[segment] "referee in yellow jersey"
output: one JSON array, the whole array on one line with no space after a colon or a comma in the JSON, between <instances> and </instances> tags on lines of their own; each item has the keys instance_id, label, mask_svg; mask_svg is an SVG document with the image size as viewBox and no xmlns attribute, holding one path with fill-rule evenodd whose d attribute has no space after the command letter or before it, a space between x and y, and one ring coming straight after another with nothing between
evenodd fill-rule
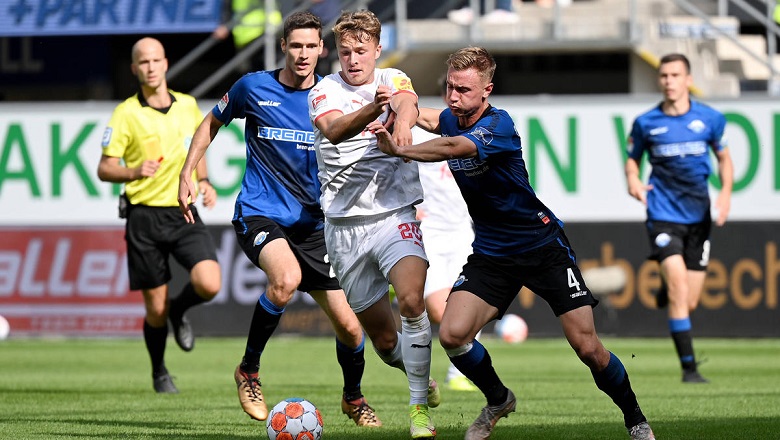
<instances>
[{"instance_id":1,"label":"referee in yellow jersey","mask_svg":"<svg viewBox=\"0 0 780 440\"><path fill-rule=\"evenodd\" d=\"M178 202L178 176L186 157L190 140L203 117L194 98L168 89L166 78L168 64L162 44L154 38L142 38L133 45L131 70L138 80L140 91L116 107L102 138L102 154L97 173L101 181L125 183L126 210L120 200L120 216L125 217L130 289L143 291L146 313L143 331L152 366L153 387L157 393L178 393L165 365L164 356L168 331L167 320L170 319L176 342L185 351L192 350L194 342L192 330L184 314L189 307L211 300L221 287L221 276L214 243L193 205L195 224L188 224L180 213ZM172 279L168 262L170 254L190 273L190 281L175 299L169 301L167 283ZM193 175L205 207L212 207L216 201L216 194L208 179L206 160L201 160Z\"/></svg>"}]
</instances>

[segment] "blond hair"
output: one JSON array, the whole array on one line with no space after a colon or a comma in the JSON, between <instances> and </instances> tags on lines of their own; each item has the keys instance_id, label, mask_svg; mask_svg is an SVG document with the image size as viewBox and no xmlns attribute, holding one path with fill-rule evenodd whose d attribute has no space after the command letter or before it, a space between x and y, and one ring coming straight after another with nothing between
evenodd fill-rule
<instances>
[{"instance_id":1,"label":"blond hair","mask_svg":"<svg viewBox=\"0 0 780 440\"><path fill-rule=\"evenodd\" d=\"M490 53L485 49L481 47L467 47L458 50L450 55L446 61L447 67L457 71L467 70L472 68L477 70L480 77L487 82L491 82L496 69L496 64L494 59Z\"/></svg>"},{"instance_id":2,"label":"blond hair","mask_svg":"<svg viewBox=\"0 0 780 440\"><path fill-rule=\"evenodd\" d=\"M337 20L335 25L332 29L337 41L341 41L344 37L353 38L357 41L363 43L374 40L378 43L380 40L381 28L381 24L379 20L373 12L366 10L361 10L353 12L344 11Z\"/></svg>"}]
</instances>

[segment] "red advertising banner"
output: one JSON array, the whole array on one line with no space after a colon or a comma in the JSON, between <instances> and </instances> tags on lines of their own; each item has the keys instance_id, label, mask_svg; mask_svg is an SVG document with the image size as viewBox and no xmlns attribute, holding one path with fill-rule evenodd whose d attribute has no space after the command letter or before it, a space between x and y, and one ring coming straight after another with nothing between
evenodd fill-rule
<instances>
[{"instance_id":1,"label":"red advertising banner","mask_svg":"<svg viewBox=\"0 0 780 440\"><path fill-rule=\"evenodd\" d=\"M69 335L114 335L129 334L138 335L142 328L144 315L143 299L140 293L129 290L124 232L122 227L58 228L7 228L0 228L0 314L9 321L13 335L37 335L46 334Z\"/></svg>"}]
</instances>

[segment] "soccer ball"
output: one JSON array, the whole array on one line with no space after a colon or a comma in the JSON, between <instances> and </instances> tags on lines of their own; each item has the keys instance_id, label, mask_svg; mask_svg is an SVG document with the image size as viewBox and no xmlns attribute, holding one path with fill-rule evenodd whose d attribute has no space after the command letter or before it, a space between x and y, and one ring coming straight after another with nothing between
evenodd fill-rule
<instances>
[{"instance_id":1,"label":"soccer ball","mask_svg":"<svg viewBox=\"0 0 780 440\"><path fill-rule=\"evenodd\" d=\"M525 321L519 316L515 314L506 314L503 318L496 323L494 331L506 342L511 343L520 343L526 340L528 335L528 327Z\"/></svg>"},{"instance_id":2,"label":"soccer ball","mask_svg":"<svg viewBox=\"0 0 780 440\"><path fill-rule=\"evenodd\" d=\"M270 412L266 422L267 433L270 440L318 440L322 438L323 425L322 421L322 417L318 409L310 402L301 398L288 398L275 405Z\"/></svg>"},{"instance_id":3,"label":"soccer ball","mask_svg":"<svg viewBox=\"0 0 780 440\"><path fill-rule=\"evenodd\" d=\"M1 315L0 316L0 340L5 340L9 336L10 330L10 325L6 318Z\"/></svg>"}]
</instances>

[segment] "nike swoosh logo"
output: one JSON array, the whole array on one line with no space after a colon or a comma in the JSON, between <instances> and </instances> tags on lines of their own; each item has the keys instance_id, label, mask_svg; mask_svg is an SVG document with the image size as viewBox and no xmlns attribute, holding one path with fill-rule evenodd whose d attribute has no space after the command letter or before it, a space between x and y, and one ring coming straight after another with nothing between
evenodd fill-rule
<instances>
[{"instance_id":1,"label":"nike swoosh logo","mask_svg":"<svg viewBox=\"0 0 780 440\"><path fill-rule=\"evenodd\" d=\"M432 347L432 345L430 341L429 343L425 345L411 344L411 347L414 348L426 348L431 349Z\"/></svg>"}]
</instances>

